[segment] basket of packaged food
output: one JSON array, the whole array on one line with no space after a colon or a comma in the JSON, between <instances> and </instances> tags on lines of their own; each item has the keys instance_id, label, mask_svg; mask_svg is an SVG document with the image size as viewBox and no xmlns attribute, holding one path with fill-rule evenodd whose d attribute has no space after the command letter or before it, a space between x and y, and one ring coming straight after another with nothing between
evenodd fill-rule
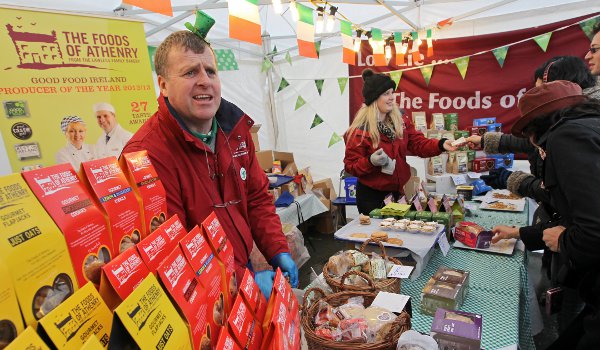
<instances>
[{"instance_id":1,"label":"basket of packaged food","mask_svg":"<svg viewBox=\"0 0 600 350\"><path fill-rule=\"evenodd\" d=\"M387 256L385 248L381 242L371 239L367 239L358 250L351 250L343 251L331 257L323 268L323 276L334 292L347 290L354 291L371 291L365 276L373 280L375 291L384 291L392 293L400 293L401 283L399 278L388 278L387 275L393 265L403 265L400 261L392 257ZM364 253L365 249L370 242L378 243L382 255L375 253ZM350 277L342 289L342 277L349 271L360 271L364 274L355 274Z\"/></svg>"},{"instance_id":2,"label":"basket of packaged food","mask_svg":"<svg viewBox=\"0 0 600 350\"><path fill-rule=\"evenodd\" d=\"M410 315L405 311L397 315L384 308L371 305L376 296L372 284L370 292L347 291L335 293L326 296L320 288L311 288L306 291L303 302L301 323L309 350L323 350L327 349L340 350L350 349L355 350L373 350L396 349L396 344L401 334L411 328ZM315 294L311 303L307 305L308 296ZM349 273L359 273L354 270Z\"/></svg>"}]
</instances>

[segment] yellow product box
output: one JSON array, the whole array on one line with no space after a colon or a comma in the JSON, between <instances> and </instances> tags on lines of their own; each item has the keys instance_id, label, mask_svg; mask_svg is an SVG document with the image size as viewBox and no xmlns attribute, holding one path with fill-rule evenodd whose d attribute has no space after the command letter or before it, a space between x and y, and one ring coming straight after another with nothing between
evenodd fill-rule
<instances>
[{"instance_id":1,"label":"yellow product box","mask_svg":"<svg viewBox=\"0 0 600 350\"><path fill-rule=\"evenodd\" d=\"M95 335L91 335L85 343L80 349L81 350L100 350L105 349L105 348Z\"/></svg>"},{"instance_id":2,"label":"yellow product box","mask_svg":"<svg viewBox=\"0 0 600 350\"><path fill-rule=\"evenodd\" d=\"M39 336L34 329L29 325L18 337L4 348L4 350L49 350L49 348Z\"/></svg>"},{"instance_id":3,"label":"yellow product box","mask_svg":"<svg viewBox=\"0 0 600 350\"><path fill-rule=\"evenodd\" d=\"M57 349L80 349L92 335L97 337L104 348L108 345L112 320L112 313L106 305L95 288L93 284L88 283L80 289L50 313L40 320L38 330L42 338L48 342L53 344Z\"/></svg>"},{"instance_id":4,"label":"yellow product box","mask_svg":"<svg viewBox=\"0 0 600 350\"><path fill-rule=\"evenodd\" d=\"M115 313L109 346L109 349L125 349L136 345L142 349L153 349L170 350L175 349L188 350L192 348L188 328L169 298L160 285L154 274L149 274L135 290L115 309Z\"/></svg>"},{"instance_id":5,"label":"yellow product box","mask_svg":"<svg viewBox=\"0 0 600 350\"><path fill-rule=\"evenodd\" d=\"M67 248L64 237L59 229L40 204L19 173L0 177L0 247L0 258L6 266L12 278L21 310L26 324L31 325L36 325L37 321L56 307L76 290L76 279Z\"/></svg>"},{"instance_id":6,"label":"yellow product box","mask_svg":"<svg viewBox=\"0 0 600 350\"><path fill-rule=\"evenodd\" d=\"M0 280L2 283L0 286L0 321L0 348L1 348L15 339L24 329L24 327L18 302L12 281L9 273L4 263L0 260Z\"/></svg>"}]
</instances>

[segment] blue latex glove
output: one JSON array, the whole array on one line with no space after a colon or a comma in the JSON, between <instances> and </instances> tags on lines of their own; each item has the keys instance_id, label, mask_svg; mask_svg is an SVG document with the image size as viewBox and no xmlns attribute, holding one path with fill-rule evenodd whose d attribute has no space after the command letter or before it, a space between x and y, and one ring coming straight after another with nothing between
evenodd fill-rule
<instances>
[{"instance_id":1,"label":"blue latex glove","mask_svg":"<svg viewBox=\"0 0 600 350\"><path fill-rule=\"evenodd\" d=\"M290 254L288 253L281 253L273 257L269 264L275 268L279 267L285 274L286 272L290 278L290 283L293 288L298 288L298 269Z\"/></svg>"},{"instance_id":2,"label":"blue latex glove","mask_svg":"<svg viewBox=\"0 0 600 350\"><path fill-rule=\"evenodd\" d=\"M267 300L269 299L271 293L274 280L275 276L275 272L270 270L261 271L255 272L254 279L260 290Z\"/></svg>"}]
</instances>

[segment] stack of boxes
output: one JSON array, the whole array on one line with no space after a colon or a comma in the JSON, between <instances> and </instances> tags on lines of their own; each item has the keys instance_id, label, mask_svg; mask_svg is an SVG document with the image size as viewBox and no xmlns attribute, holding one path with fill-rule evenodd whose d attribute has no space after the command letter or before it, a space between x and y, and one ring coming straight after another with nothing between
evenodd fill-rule
<instances>
[{"instance_id":1,"label":"stack of boxes","mask_svg":"<svg viewBox=\"0 0 600 350\"><path fill-rule=\"evenodd\" d=\"M425 285L421 294L421 313L434 316L438 308L453 309L459 309L467 296L469 281L469 272L440 266L436 272Z\"/></svg>"}]
</instances>

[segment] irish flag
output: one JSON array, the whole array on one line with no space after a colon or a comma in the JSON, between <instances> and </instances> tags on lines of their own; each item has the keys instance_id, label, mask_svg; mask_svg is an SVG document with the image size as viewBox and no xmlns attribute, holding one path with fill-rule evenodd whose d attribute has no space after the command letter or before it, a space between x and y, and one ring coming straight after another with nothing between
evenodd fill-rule
<instances>
[{"instance_id":1,"label":"irish flag","mask_svg":"<svg viewBox=\"0 0 600 350\"><path fill-rule=\"evenodd\" d=\"M307 57L318 58L314 41L314 33L313 10L310 8L296 2L297 11L298 9L299 19L297 23L297 40L299 51L299 55Z\"/></svg>"},{"instance_id":2,"label":"irish flag","mask_svg":"<svg viewBox=\"0 0 600 350\"><path fill-rule=\"evenodd\" d=\"M372 39L373 43L372 47L373 51L374 63L375 66L387 66L387 63L385 57L384 45L383 36L381 30L376 28L372 28L371 31Z\"/></svg>"},{"instance_id":3,"label":"irish flag","mask_svg":"<svg viewBox=\"0 0 600 350\"><path fill-rule=\"evenodd\" d=\"M259 45L262 45L261 30L261 25L258 7L258 0L228 0L229 16L229 37Z\"/></svg>"},{"instance_id":4,"label":"irish flag","mask_svg":"<svg viewBox=\"0 0 600 350\"><path fill-rule=\"evenodd\" d=\"M356 56L353 47L352 28L351 23L340 19L340 26L341 30L340 31L342 39L343 45L343 62L348 64L355 65L356 63Z\"/></svg>"}]
</instances>

